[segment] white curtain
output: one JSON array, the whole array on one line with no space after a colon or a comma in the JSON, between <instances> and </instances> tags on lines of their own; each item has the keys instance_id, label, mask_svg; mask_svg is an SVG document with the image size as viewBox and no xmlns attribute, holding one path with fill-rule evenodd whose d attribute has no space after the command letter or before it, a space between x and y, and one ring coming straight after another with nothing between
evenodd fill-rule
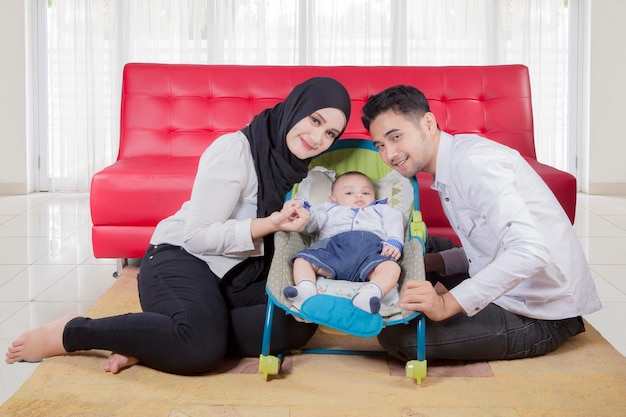
<instances>
[{"instance_id":1,"label":"white curtain","mask_svg":"<svg viewBox=\"0 0 626 417\"><path fill-rule=\"evenodd\" d=\"M119 104L122 66L127 62L308 65L476 65L522 63L530 68L537 152L540 161L567 171L568 19L567 1L561 0L152 0L48 0L48 173L51 191L88 190L91 175L116 160L119 137Z\"/></svg>"}]
</instances>

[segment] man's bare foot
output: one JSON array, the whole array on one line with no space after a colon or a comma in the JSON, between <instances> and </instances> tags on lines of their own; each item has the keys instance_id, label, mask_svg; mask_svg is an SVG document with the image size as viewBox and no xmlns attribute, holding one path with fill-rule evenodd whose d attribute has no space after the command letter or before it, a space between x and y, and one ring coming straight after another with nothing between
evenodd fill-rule
<instances>
[{"instance_id":1,"label":"man's bare foot","mask_svg":"<svg viewBox=\"0 0 626 417\"><path fill-rule=\"evenodd\" d=\"M138 363L140 361L136 358L127 356L120 354L114 352L107 358L103 364L103 368L106 372L110 372L116 374L122 370Z\"/></svg>"},{"instance_id":2,"label":"man's bare foot","mask_svg":"<svg viewBox=\"0 0 626 417\"><path fill-rule=\"evenodd\" d=\"M79 316L76 314L70 314L49 323L38 328L29 330L21 334L7 349L5 363L10 364L20 361L36 362L48 357L60 355L67 353L62 342L65 325L72 319Z\"/></svg>"}]
</instances>

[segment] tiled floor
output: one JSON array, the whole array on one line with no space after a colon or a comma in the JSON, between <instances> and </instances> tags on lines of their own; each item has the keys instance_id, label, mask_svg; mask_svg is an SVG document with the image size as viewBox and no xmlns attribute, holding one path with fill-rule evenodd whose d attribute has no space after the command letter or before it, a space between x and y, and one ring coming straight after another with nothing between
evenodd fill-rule
<instances>
[{"instance_id":1,"label":"tiled floor","mask_svg":"<svg viewBox=\"0 0 626 417\"><path fill-rule=\"evenodd\" d=\"M59 194L42 193L25 196L0 196L0 348L3 352L12 340L27 328L34 327L71 312L85 313L106 289L114 283L115 260L98 260L92 256L88 194L63 193ZM589 260L604 306L602 310L585 318L596 328L624 355L626 355L626 335L621 318L626 318L626 197L591 196L580 194L575 228ZM0 404L11 396L36 368L37 364L20 363L6 366L3 359L0 364Z\"/></svg>"}]
</instances>

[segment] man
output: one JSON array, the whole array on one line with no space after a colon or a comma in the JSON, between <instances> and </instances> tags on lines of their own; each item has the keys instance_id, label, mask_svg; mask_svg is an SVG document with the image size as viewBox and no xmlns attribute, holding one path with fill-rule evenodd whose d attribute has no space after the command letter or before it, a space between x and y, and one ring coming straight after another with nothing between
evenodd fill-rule
<instances>
[{"instance_id":1,"label":"man","mask_svg":"<svg viewBox=\"0 0 626 417\"><path fill-rule=\"evenodd\" d=\"M599 310L601 306L584 254L574 230L560 204L543 181L516 151L476 135L451 135L441 131L423 93L411 86L395 86L371 97L364 106L362 121L370 133L383 161L407 178L422 171L433 175L433 189L438 192L445 214L461 240L462 247L426 255L427 272L434 267L442 274L454 274L466 266L471 279L465 279L447 291L436 291L430 281L406 283L399 303L402 307L424 313L428 319L426 335L426 357L430 359L490 360L513 359L542 355L562 345L569 338L585 330L581 316ZM415 359L416 355L416 326L391 326L380 332L379 341L389 353L403 360Z\"/></svg>"}]
</instances>

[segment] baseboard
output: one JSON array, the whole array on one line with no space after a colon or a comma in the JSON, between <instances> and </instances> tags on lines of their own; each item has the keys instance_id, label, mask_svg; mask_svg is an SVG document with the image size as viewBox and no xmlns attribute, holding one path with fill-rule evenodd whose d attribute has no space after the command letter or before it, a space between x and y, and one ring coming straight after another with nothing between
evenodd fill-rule
<instances>
[{"instance_id":1,"label":"baseboard","mask_svg":"<svg viewBox=\"0 0 626 417\"><path fill-rule=\"evenodd\" d=\"M0 183L0 195L22 195L29 194L28 187L26 183Z\"/></svg>"},{"instance_id":2,"label":"baseboard","mask_svg":"<svg viewBox=\"0 0 626 417\"><path fill-rule=\"evenodd\" d=\"M596 195L626 195L626 183L589 183L588 186L587 194Z\"/></svg>"}]
</instances>

